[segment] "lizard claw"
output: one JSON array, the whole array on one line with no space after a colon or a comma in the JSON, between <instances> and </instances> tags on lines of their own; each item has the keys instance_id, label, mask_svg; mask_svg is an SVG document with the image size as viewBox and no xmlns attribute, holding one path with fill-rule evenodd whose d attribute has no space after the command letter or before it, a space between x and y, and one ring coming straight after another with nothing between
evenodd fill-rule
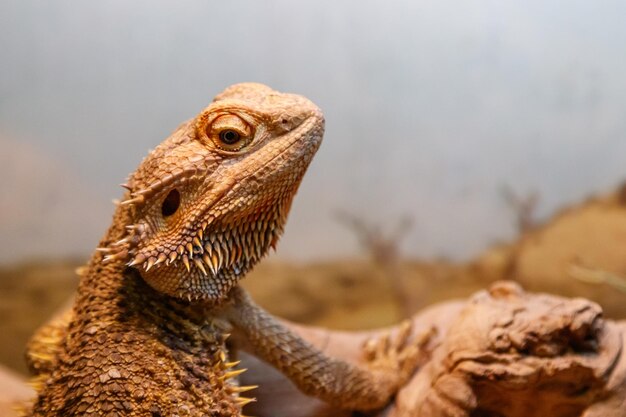
<instances>
[{"instance_id":1,"label":"lizard claw","mask_svg":"<svg viewBox=\"0 0 626 417\"><path fill-rule=\"evenodd\" d=\"M399 387L406 383L413 374L422 359L424 351L424 347L431 339L435 333L435 329L431 328L412 338L411 338L413 323L409 320L405 320L394 334L386 332L379 336L366 341L363 347L363 350L367 367L378 374L383 374L384 379L391 380L394 387Z\"/></svg>"}]
</instances>

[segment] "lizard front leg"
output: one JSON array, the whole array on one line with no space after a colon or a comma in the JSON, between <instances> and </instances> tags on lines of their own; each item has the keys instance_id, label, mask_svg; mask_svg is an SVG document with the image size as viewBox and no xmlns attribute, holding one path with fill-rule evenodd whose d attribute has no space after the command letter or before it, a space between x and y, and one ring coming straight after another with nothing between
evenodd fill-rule
<instances>
[{"instance_id":1,"label":"lizard front leg","mask_svg":"<svg viewBox=\"0 0 626 417\"><path fill-rule=\"evenodd\" d=\"M248 340L255 354L281 371L304 393L321 399L341 408L360 410L371 410L383 407L401 386L405 383L415 370L420 354L419 345L423 344L424 340L407 343L411 325L405 325L393 340L389 335L370 341L365 347L366 364L357 365L325 355L323 352L290 330L267 312L255 304L244 290L238 287L231 291L230 300L225 307L224 314L234 327L241 331Z\"/></svg>"}]
</instances>

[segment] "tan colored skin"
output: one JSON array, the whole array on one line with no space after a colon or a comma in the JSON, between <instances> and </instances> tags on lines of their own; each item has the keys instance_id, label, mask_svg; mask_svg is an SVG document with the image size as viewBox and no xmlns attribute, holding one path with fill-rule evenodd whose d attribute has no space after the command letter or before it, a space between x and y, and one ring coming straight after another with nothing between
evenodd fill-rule
<instances>
[{"instance_id":1,"label":"tan colored skin","mask_svg":"<svg viewBox=\"0 0 626 417\"><path fill-rule=\"evenodd\" d=\"M413 372L419 354L415 344L407 344L408 327L394 341L384 338L367 346L368 361L359 367L327 356L297 336L253 303L236 283L276 244L282 232L293 197L310 162L322 140L324 121L321 111L305 97L280 93L260 84L237 84L223 91L199 116L185 123L145 158L129 179L126 199L117 207L112 224L82 276L72 316L42 329L30 344L29 363L37 378L38 396L29 416L79 416L88 415L127 416L237 416L248 401L239 394L251 387L237 387L235 362L229 362L225 339L233 326L247 337L256 354L282 371L303 391L344 408L366 410L382 407Z\"/></svg>"}]
</instances>

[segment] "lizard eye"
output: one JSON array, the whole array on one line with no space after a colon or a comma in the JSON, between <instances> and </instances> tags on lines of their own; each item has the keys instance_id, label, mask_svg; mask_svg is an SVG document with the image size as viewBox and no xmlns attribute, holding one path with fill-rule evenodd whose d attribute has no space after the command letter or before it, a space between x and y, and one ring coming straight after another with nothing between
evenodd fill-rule
<instances>
[{"instance_id":1,"label":"lizard eye","mask_svg":"<svg viewBox=\"0 0 626 417\"><path fill-rule=\"evenodd\" d=\"M218 148L227 151L235 152L240 150L247 146L253 139L254 132L251 126L239 117L233 114L225 114L216 118L211 125L206 128L206 135L213 143Z\"/></svg>"},{"instance_id":2,"label":"lizard eye","mask_svg":"<svg viewBox=\"0 0 626 417\"><path fill-rule=\"evenodd\" d=\"M219 137L220 141L227 145L233 145L239 141L240 139L240 135L237 131L228 129L224 130L219 133Z\"/></svg>"},{"instance_id":3,"label":"lizard eye","mask_svg":"<svg viewBox=\"0 0 626 417\"><path fill-rule=\"evenodd\" d=\"M178 209L180 205L180 194L178 190L172 189L168 194L163 201L161 208L161 210L163 217L167 217L173 215Z\"/></svg>"}]
</instances>

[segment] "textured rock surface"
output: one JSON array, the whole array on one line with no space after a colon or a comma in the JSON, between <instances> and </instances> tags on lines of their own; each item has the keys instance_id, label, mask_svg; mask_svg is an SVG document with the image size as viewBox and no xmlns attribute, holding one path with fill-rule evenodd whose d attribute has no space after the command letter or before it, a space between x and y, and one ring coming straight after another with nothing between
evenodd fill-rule
<instances>
[{"instance_id":1,"label":"textured rock surface","mask_svg":"<svg viewBox=\"0 0 626 417\"><path fill-rule=\"evenodd\" d=\"M430 361L398 396L394 416L459 417L480 415L516 417L543 416L565 417L582 415L593 416L624 416L626 411L615 405L623 401L625 383L622 352L623 338L623 327L603 319L601 310L595 303L582 299L571 299L541 294L534 295L526 293L516 284L500 282L493 285L489 290L477 293L467 303L449 329L446 337L434 351Z\"/></svg>"}]
</instances>

